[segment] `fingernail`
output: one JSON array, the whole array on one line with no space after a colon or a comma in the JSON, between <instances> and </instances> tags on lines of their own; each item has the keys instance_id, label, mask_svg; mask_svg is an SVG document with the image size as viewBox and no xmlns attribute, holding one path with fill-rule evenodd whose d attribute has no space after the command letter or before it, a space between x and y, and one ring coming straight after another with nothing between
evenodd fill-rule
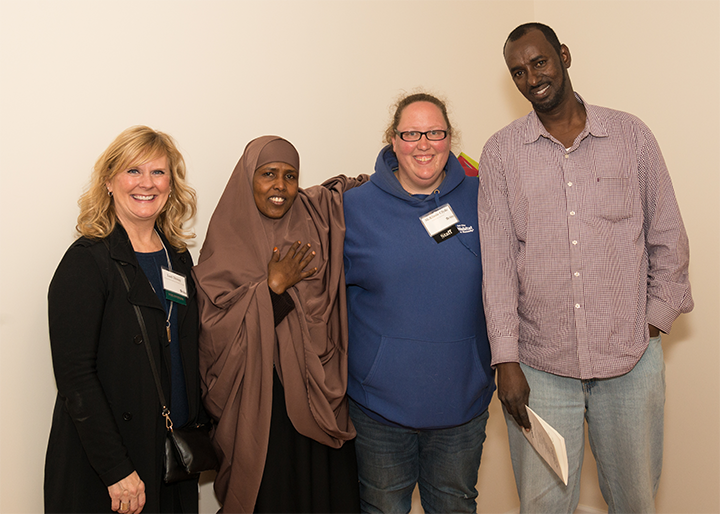
<instances>
[{"instance_id":1,"label":"fingernail","mask_svg":"<svg viewBox=\"0 0 720 514\"><path fill-rule=\"evenodd\" d=\"M273 250L273 252L277 252L278 248L277 250L277 247L274 247Z\"/></svg>"}]
</instances>

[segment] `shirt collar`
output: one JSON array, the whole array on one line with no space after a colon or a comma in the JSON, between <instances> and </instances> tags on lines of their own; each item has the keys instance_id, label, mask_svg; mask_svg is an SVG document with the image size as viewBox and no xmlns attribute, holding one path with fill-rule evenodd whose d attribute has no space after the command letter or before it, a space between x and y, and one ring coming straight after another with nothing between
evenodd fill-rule
<instances>
[{"instance_id":1,"label":"shirt collar","mask_svg":"<svg viewBox=\"0 0 720 514\"><path fill-rule=\"evenodd\" d=\"M582 141L587 135L591 135L595 137L608 137L608 132L600 117L598 115L596 106L587 104L579 94L575 92L575 96L578 100L585 107L587 116L585 127L576 141ZM556 141L548 131L547 132L534 109L528 114L525 135L525 144L529 144L537 141L540 136Z\"/></svg>"}]
</instances>

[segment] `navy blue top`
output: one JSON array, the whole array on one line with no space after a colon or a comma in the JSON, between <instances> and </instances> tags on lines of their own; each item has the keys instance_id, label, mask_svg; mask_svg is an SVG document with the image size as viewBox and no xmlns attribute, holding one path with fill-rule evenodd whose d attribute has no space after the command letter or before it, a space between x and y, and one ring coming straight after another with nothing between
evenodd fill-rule
<instances>
[{"instance_id":1,"label":"navy blue top","mask_svg":"<svg viewBox=\"0 0 720 514\"><path fill-rule=\"evenodd\" d=\"M346 231L344 247L349 335L348 356L349 367L348 394L369 416L382 423L420 429L446 428L466 423L486 410L495 389L482 300L482 272L477 213L478 179L466 176L455 156L450 154L446 168L446 177L436 191L428 195L410 195L402 187L393 172L398 166L397 159L389 146L378 157L370 182L344 193ZM438 243L427 233L419 218L447 202L459 219L457 235Z\"/></svg>"},{"instance_id":2,"label":"navy blue top","mask_svg":"<svg viewBox=\"0 0 720 514\"><path fill-rule=\"evenodd\" d=\"M180 427L187 423L189 416L187 393L185 386L184 372L179 345L179 337L177 315L178 309L176 305L172 311L170 320L171 328L170 352L171 358L171 381L170 416L175 426ZM161 267L168 267L167 259L164 250L150 253L143 253L135 252L139 264L148 279L165 310L166 316L172 302L166 299L161 276Z\"/></svg>"}]
</instances>

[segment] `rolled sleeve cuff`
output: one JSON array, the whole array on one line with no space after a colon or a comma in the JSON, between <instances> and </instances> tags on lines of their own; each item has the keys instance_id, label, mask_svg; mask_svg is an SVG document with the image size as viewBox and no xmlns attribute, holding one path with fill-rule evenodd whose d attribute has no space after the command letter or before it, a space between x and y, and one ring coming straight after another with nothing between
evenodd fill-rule
<instances>
[{"instance_id":1,"label":"rolled sleeve cuff","mask_svg":"<svg viewBox=\"0 0 720 514\"><path fill-rule=\"evenodd\" d=\"M491 364L494 368L498 364L509 362L520 362L519 355L518 340L513 337L498 337L491 339L491 355L492 357Z\"/></svg>"},{"instance_id":2,"label":"rolled sleeve cuff","mask_svg":"<svg viewBox=\"0 0 720 514\"><path fill-rule=\"evenodd\" d=\"M673 323L680 314L680 312L661 301L650 297L648 299L646 312L647 322L656 327L665 333L669 333Z\"/></svg>"}]
</instances>

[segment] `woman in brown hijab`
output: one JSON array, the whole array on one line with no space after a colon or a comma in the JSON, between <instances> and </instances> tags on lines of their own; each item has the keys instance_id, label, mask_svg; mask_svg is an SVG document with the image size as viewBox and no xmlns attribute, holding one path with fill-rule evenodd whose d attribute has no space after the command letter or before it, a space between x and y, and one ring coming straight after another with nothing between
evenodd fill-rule
<instances>
[{"instance_id":1,"label":"woman in brown hijab","mask_svg":"<svg viewBox=\"0 0 720 514\"><path fill-rule=\"evenodd\" d=\"M211 220L198 265L194 269L201 317L200 362L205 407L217 422L213 438L221 463L214 487L224 512L359 512L359 502L354 443L355 431L349 419L346 395L347 373L347 322L343 260L344 224L341 192L363 182L367 176L351 179L341 176L305 190L298 188L299 154L289 142L273 135L251 140L235 168Z\"/></svg>"}]
</instances>

